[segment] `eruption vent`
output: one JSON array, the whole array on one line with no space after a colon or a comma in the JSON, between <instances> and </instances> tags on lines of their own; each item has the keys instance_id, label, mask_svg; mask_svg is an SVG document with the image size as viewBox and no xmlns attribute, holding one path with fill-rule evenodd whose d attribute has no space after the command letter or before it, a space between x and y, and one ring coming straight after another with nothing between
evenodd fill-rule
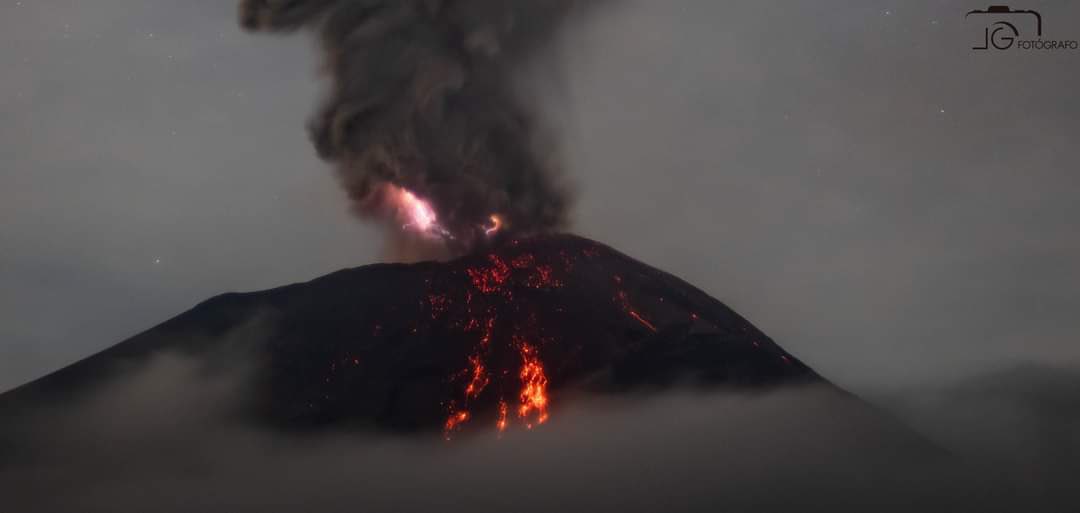
<instances>
[{"instance_id":1,"label":"eruption vent","mask_svg":"<svg viewBox=\"0 0 1080 513\"><path fill-rule=\"evenodd\" d=\"M580 2L572 0L241 0L240 23L249 30L289 31L308 26L320 35L327 73L332 81L330 93L309 128L320 157L336 164L342 182L360 215L382 219L423 237L440 239L452 252L461 253L498 232L532 233L558 229L566 223L568 199L551 158L550 137L544 132L528 102L510 85L519 67L536 53ZM421 216L408 223L399 223L402 209Z\"/></svg>"}]
</instances>

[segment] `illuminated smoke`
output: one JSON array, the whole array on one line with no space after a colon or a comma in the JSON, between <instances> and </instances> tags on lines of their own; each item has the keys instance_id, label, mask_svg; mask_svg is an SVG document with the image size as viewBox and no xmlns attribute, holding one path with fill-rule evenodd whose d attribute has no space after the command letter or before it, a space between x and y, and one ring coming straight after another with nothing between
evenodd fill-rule
<instances>
[{"instance_id":1,"label":"illuminated smoke","mask_svg":"<svg viewBox=\"0 0 1080 513\"><path fill-rule=\"evenodd\" d=\"M424 236L432 236L446 238L452 238L451 234L439 224L437 215L434 209L428 201L420 198L410 191L390 184L383 185L386 194L390 199L390 204L399 221L403 230L411 231Z\"/></svg>"},{"instance_id":2,"label":"illuminated smoke","mask_svg":"<svg viewBox=\"0 0 1080 513\"><path fill-rule=\"evenodd\" d=\"M320 156L334 165L359 215L397 222L401 208L411 209L412 222L396 224L411 232L440 239L453 253L462 253L497 232L532 233L559 229L567 223L568 193L560 182L550 135L540 124L528 98L510 84L584 0L240 0L240 24L249 30L282 31L310 28L318 34L323 49L325 72L332 82L329 94L310 124L311 136Z\"/></svg>"}]
</instances>

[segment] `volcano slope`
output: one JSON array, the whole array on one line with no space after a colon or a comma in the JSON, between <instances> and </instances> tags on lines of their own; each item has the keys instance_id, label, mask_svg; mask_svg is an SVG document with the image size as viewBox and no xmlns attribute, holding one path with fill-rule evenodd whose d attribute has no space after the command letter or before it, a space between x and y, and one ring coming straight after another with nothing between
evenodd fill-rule
<instances>
[{"instance_id":1,"label":"volcano slope","mask_svg":"<svg viewBox=\"0 0 1080 513\"><path fill-rule=\"evenodd\" d=\"M6 416L42 406L61 405L90 393L157 354L168 352L191 356L224 373L241 362L251 372L240 411L247 420L291 430L311 430L335 425L379 430L443 432L448 437L465 431L531 428L547 421L569 397L577 393L618 394L630 391L655 391L675 386L759 389L794 384L831 385L728 307L680 279L639 262L604 245L572 235L547 235L504 242L455 261L412 264L379 264L344 270L307 282L259 292L225 294L96 355L0 396L0 412Z\"/></svg>"}]
</instances>

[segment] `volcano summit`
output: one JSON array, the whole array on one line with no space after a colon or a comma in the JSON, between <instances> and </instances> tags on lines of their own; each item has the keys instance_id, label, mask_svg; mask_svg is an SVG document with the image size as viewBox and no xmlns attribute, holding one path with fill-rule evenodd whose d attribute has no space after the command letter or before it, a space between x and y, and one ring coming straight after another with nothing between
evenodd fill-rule
<instances>
[{"instance_id":1,"label":"volcano summit","mask_svg":"<svg viewBox=\"0 0 1080 513\"><path fill-rule=\"evenodd\" d=\"M290 429L351 425L394 431L442 431L448 438L463 430L496 431L536 427L558 413L560 405L576 394L615 394L631 390L657 390L679 384L710 387L754 388L825 381L726 306L678 278L641 263L602 244L571 235L547 235L501 242L490 249L448 262L373 265L341 271L304 283L258 292L218 296L177 317L94 356L2 396L0 410L68 401L118 377L161 351L181 353L220 367L231 360L251 364L252 380L242 410L249 419Z\"/></svg>"}]
</instances>

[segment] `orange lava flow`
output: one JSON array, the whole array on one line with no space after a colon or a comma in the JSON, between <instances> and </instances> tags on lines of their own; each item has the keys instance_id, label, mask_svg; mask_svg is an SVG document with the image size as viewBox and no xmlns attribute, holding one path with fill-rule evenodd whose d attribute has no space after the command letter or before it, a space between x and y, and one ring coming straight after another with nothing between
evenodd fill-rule
<instances>
[{"instance_id":1,"label":"orange lava flow","mask_svg":"<svg viewBox=\"0 0 1080 513\"><path fill-rule=\"evenodd\" d=\"M485 294L492 294L499 291L510 275L510 268L501 258L493 254L488 256L492 266L480 269L467 269L467 273L476 289Z\"/></svg>"},{"instance_id":2,"label":"orange lava flow","mask_svg":"<svg viewBox=\"0 0 1080 513\"><path fill-rule=\"evenodd\" d=\"M629 310L628 314L634 318L647 328L654 332L657 332L657 328L650 322L644 318L634 310Z\"/></svg>"},{"instance_id":3,"label":"orange lava flow","mask_svg":"<svg viewBox=\"0 0 1080 513\"><path fill-rule=\"evenodd\" d=\"M657 332L657 327L638 313L631 305L625 291L619 290L615 298L616 301L626 313L651 331L653 332ZM615 279L616 283L621 283L621 277L616 276Z\"/></svg>"},{"instance_id":4,"label":"orange lava flow","mask_svg":"<svg viewBox=\"0 0 1080 513\"><path fill-rule=\"evenodd\" d=\"M520 405L518 409L518 416L524 420L527 427L531 429L534 425L530 420L530 416L536 424L542 424L548 419L547 404L548 404L547 387L548 381L544 371L543 363L539 357L535 348L521 341L519 349L522 359L522 365L519 374L522 384L522 388L520 392Z\"/></svg>"},{"instance_id":5,"label":"orange lava flow","mask_svg":"<svg viewBox=\"0 0 1080 513\"><path fill-rule=\"evenodd\" d=\"M508 425L508 405L504 400L500 400L499 405L498 415L498 419L496 425L499 432L505 431Z\"/></svg>"},{"instance_id":6,"label":"orange lava flow","mask_svg":"<svg viewBox=\"0 0 1080 513\"><path fill-rule=\"evenodd\" d=\"M489 379L484 365L480 355L474 355L469 357L469 361L472 369L472 377L465 390L465 394L466 398L474 398L478 396L489 383Z\"/></svg>"},{"instance_id":7,"label":"orange lava flow","mask_svg":"<svg viewBox=\"0 0 1080 513\"><path fill-rule=\"evenodd\" d=\"M469 419L470 415L468 411L462 410L463 411L458 411L449 416L445 424L444 428L447 438L449 438L449 434Z\"/></svg>"},{"instance_id":8,"label":"orange lava flow","mask_svg":"<svg viewBox=\"0 0 1080 513\"><path fill-rule=\"evenodd\" d=\"M444 294L429 294L428 299L430 306L432 320L436 320L441 315L447 311L450 302L448 297Z\"/></svg>"},{"instance_id":9,"label":"orange lava flow","mask_svg":"<svg viewBox=\"0 0 1080 513\"><path fill-rule=\"evenodd\" d=\"M514 421L530 429L549 420L549 379L538 349L544 338L529 344L527 333L534 333L538 322L535 312L529 313L514 303L516 292L525 289L548 291L564 287L563 277L575 259L563 251L555 262L543 261L531 253L521 253L508 258L492 253L476 264L465 269L464 289L458 294L440 291L429 291L427 306L432 319L462 316L456 324L465 333L476 337L463 367L449 379L461 387L455 398L448 401L444 435L448 439L471 422L487 416L486 405L496 406L496 411L491 413L498 433L506 431ZM517 389L517 404L510 404L502 395ZM504 311L507 319L498 319ZM505 327L497 329L501 321Z\"/></svg>"}]
</instances>

